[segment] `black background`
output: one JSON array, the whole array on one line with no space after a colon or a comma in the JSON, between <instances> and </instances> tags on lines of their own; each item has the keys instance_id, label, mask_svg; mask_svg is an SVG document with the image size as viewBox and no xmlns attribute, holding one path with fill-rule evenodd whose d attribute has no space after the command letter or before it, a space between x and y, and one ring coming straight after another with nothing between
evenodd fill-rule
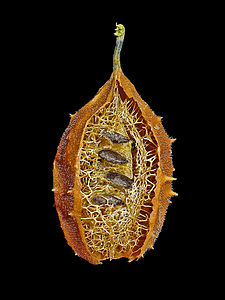
<instances>
[{"instance_id":1,"label":"black background","mask_svg":"<svg viewBox=\"0 0 225 300\"><path fill-rule=\"evenodd\" d=\"M202 88L201 76L204 71L205 58L203 48L210 21L204 18L204 8L193 5L149 5L131 2L122 7L122 3L110 3L99 6L95 3L87 3L79 7L62 5L27 7L28 13L19 15L18 26L13 31L16 50L13 56L15 67L14 76L21 79L17 89L24 100L18 105L26 110L26 117L20 119L24 124L24 139L28 142L30 151L27 155L30 171L27 176L27 181L32 181L26 204L29 204L31 213L27 214L29 233L25 234L25 243L22 248L24 259L29 264L28 277L40 274L40 287L53 287L60 293L81 288L84 293L97 293L106 287L115 296L121 287L125 293L158 289L161 294L164 288L178 294L175 285L180 285L186 293L191 293L199 283L198 279L207 269L201 250L202 239L201 235L202 225L196 208L199 200L197 184L199 173L193 171L202 136L197 133L203 128L199 119L201 105L205 101L201 98ZM177 139L172 148L175 171L173 176L178 179L173 184L174 189L180 196L172 198L172 203L168 209L164 226L155 244L155 249L147 252L143 258L129 264L126 259L106 261L101 265L95 266L74 255L73 251L67 244L60 226L54 204L54 196L52 190L52 171L54 158L62 135L69 122L69 114L74 113L94 97L98 90L110 77L112 70L112 58L115 42L114 32L116 22L125 25L126 33L121 58L122 70L135 86L138 92L156 114L163 117L163 126L170 137ZM191 288L188 283L190 271L192 275Z\"/></svg>"}]
</instances>

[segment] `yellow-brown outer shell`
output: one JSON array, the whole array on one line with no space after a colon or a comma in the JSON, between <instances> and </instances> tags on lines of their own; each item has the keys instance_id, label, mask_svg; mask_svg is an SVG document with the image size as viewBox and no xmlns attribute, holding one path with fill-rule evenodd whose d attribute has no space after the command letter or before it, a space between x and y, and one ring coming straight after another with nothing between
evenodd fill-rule
<instances>
[{"instance_id":1,"label":"yellow-brown outer shell","mask_svg":"<svg viewBox=\"0 0 225 300\"><path fill-rule=\"evenodd\" d=\"M60 219L60 223L68 243L72 248L76 254L93 264L100 264L100 257L93 256L90 252L85 242L84 235L80 219L81 207L81 195L80 190L81 186L79 178L79 153L81 148L85 127L89 119L104 105L113 100L113 93L117 80L127 96L137 102L144 118L151 127L159 146L159 168L157 174L157 186L155 190L155 196L152 201L153 203L153 210L150 216L150 230L142 247L141 252L138 257L142 256L147 249L152 247L161 229L170 197L175 194L171 188L171 177L173 169L170 152L172 140L166 134L161 123L161 118L155 115L146 103L141 99L132 83L127 79L120 69L111 75L110 79L106 83L98 92L94 98L83 107L74 115L71 118L69 125L63 135L58 148L54 163L53 174L53 182L56 208ZM129 257L130 261L136 258L137 256Z\"/></svg>"}]
</instances>

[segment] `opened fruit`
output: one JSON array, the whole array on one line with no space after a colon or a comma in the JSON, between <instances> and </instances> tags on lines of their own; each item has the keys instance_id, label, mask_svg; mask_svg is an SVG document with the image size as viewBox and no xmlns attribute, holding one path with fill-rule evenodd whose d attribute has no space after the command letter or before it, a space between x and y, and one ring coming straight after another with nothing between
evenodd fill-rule
<instances>
[{"instance_id":1,"label":"opened fruit","mask_svg":"<svg viewBox=\"0 0 225 300\"><path fill-rule=\"evenodd\" d=\"M141 98L133 85L123 73L120 64L120 54L125 34L124 25L118 24L116 30L116 45L113 60L113 72L110 78L98 92L95 97L71 117L69 125L62 136L54 162L53 177L54 181L53 186L56 208L66 240L76 254L93 264L99 264L102 260L126 257L130 261L142 257L146 250L152 247L161 229L171 196L178 195L172 191L171 181L175 179L171 176L174 170L171 159L171 145L174 140L169 138L165 132L161 123L161 117L156 116L150 108Z\"/></svg>"}]
</instances>

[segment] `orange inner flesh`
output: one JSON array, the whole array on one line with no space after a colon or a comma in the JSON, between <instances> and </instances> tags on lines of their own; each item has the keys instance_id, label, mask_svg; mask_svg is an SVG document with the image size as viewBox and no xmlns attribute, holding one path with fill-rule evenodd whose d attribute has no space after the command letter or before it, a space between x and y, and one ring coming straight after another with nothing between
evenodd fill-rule
<instances>
[{"instance_id":1,"label":"orange inner flesh","mask_svg":"<svg viewBox=\"0 0 225 300\"><path fill-rule=\"evenodd\" d=\"M149 231L149 220L153 207L152 200L155 194L156 178L159 160L158 153L158 146L151 129L143 117L136 101L132 98L129 99L117 81L114 99L101 108L96 114L91 117L87 124L84 134L83 142L80 153L80 174L82 201L81 221L87 246L92 255L100 259L138 256L139 253ZM117 186L108 180L107 175L110 172L121 174L133 180L132 187L128 188ZM115 164L99 157L99 151L103 150L111 150L126 158L127 162L122 164ZM124 143L115 143L102 133L107 130L109 132L116 132L130 139ZM95 201L96 197L104 197L105 195L114 197L121 200L119 204L113 205L110 203L100 203Z\"/></svg>"}]
</instances>

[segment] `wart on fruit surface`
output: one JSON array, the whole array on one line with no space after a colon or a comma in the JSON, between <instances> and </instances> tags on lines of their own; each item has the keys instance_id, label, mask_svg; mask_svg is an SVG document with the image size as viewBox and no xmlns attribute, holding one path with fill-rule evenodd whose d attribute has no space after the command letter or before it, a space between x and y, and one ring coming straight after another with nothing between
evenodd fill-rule
<instances>
[{"instance_id":1,"label":"wart on fruit surface","mask_svg":"<svg viewBox=\"0 0 225 300\"><path fill-rule=\"evenodd\" d=\"M172 189L171 182L175 179L171 176L174 170L171 159L171 145L174 140L169 138L163 128L161 120L139 96L134 86L123 73L120 64L120 54L125 34L124 25L118 24L116 30L116 45L113 60L113 72L110 78L98 92L95 97L71 117L70 122L61 139L54 162L53 177L53 186L56 208L65 237L76 254L93 264L99 264L102 260L126 257L131 261L143 256L146 250L153 247L155 241L162 227L165 215L171 196L177 195Z\"/></svg>"}]
</instances>

